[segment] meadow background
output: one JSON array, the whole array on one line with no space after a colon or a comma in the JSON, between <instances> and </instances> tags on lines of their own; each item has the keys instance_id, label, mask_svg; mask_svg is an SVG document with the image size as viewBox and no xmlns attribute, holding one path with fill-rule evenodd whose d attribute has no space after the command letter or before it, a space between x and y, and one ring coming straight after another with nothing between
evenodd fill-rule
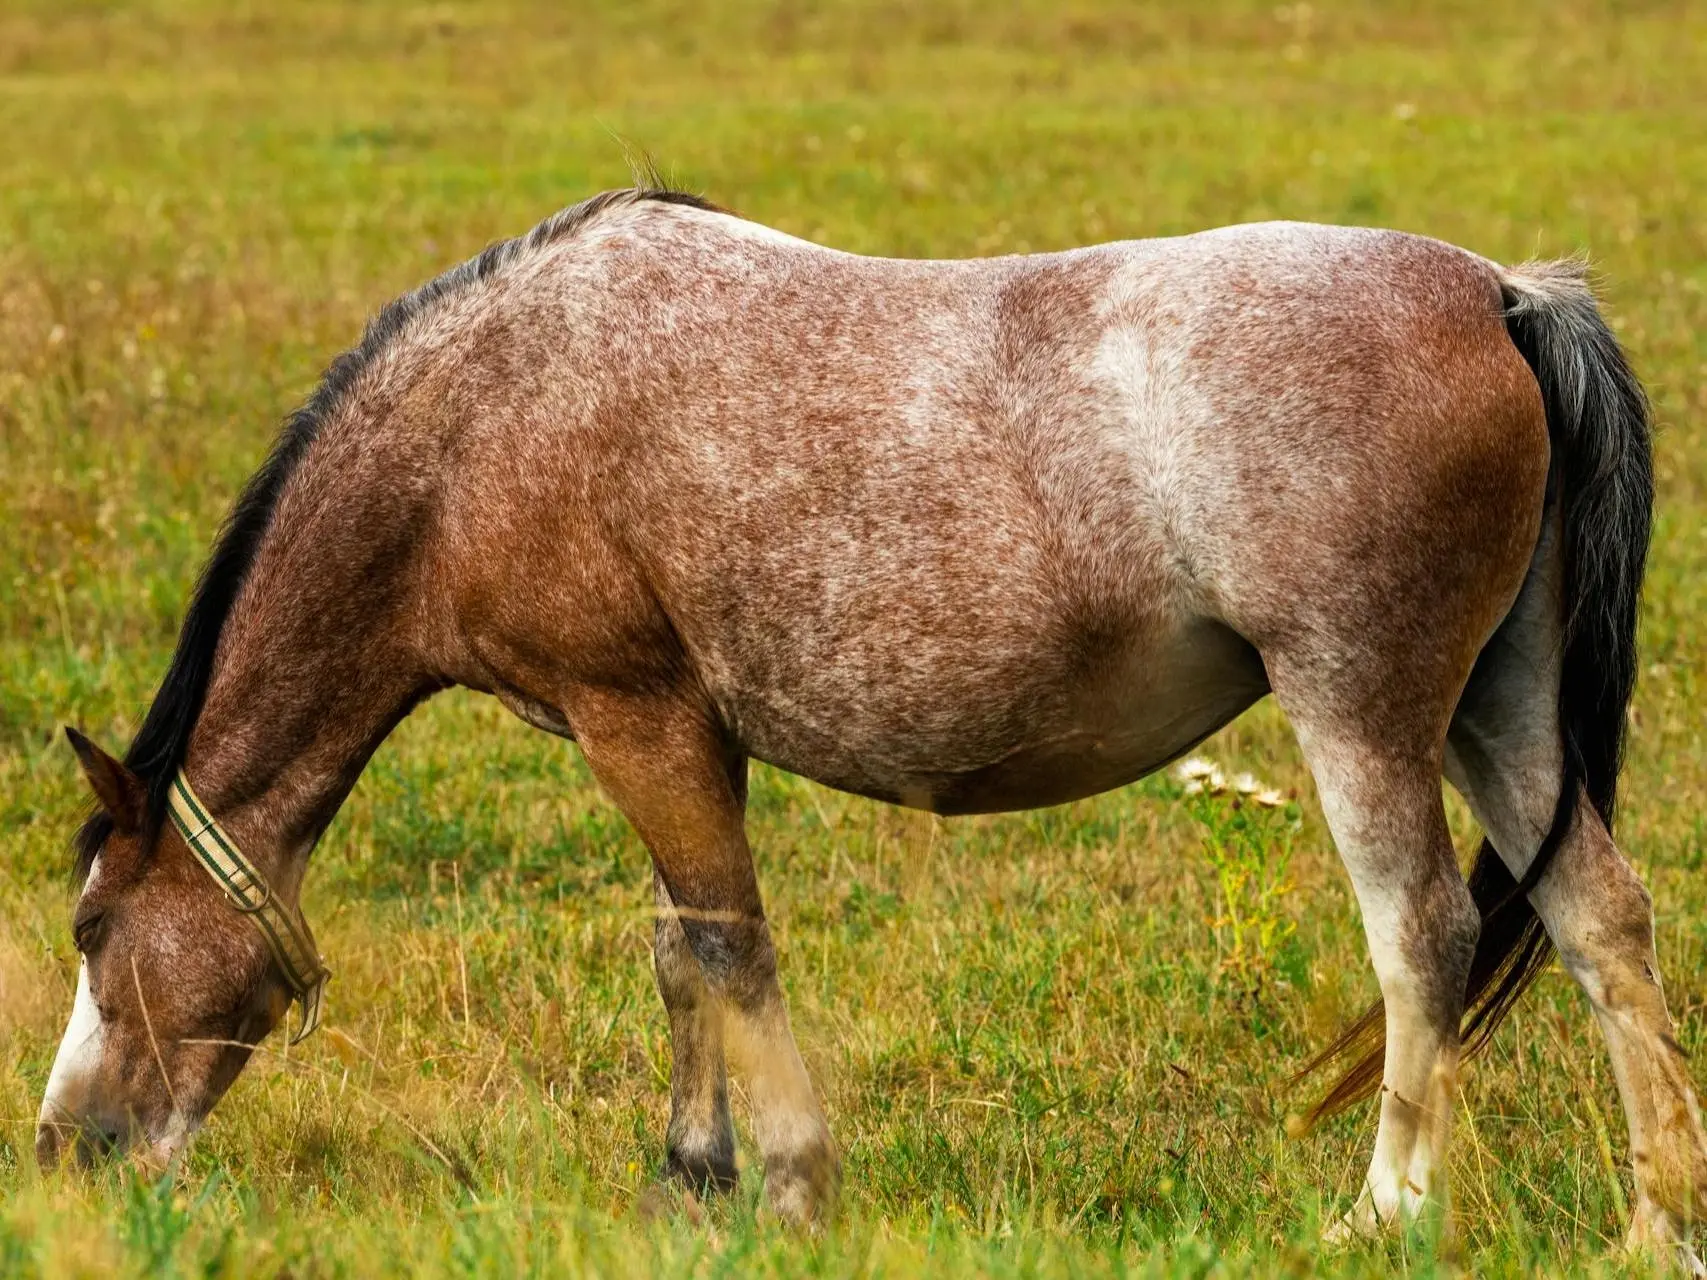
<instances>
[{"instance_id":1,"label":"meadow background","mask_svg":"<svg viewBox=\"0 0 1707 1280\"><path fill-rule=\"evenodd\" d=\"M1090 4L1081 0L554 4L0 2L0 1274L362 1275L384 1266L447 1274L1167 1275L1558 1270L1616 1273L1628 1185L1623 1117L1585 1001L1557 970L1546 978L1466 1079L1452 1178L1464 1237L1457 1263L1437 1264L1426 1240L1321 1255L1318 1224L1350 1203L1373 1137L1368 1107L1296 1140L1285 1121L1311 1098L1288 1077L1375 990L1350 895L1283 719L1265 703L1206 745L1206 755L1296 795L1257 823L1164 777L1058 810L950 822L881 807L758 768L750 823L798 1033L846 1155L844 1215L822 1240L799 1240L764 1220L755 1168L732 1203L655 1222L634 1211L661 1158L669 1051L651 976L648 858L569 746L523 728L491 701L451 693L422 709L385 745L315 857L305 902L335 974L327 1029L289 1054L273 1042L216 1113L177 1184L35 1171L30 1129L74 984L65 844L87 798L56 725L80 723L116 750L141 719L201 556L277 423L382 301L561 206L628 179L619 136L650 152L679 183L789 231L859 252L943 256L1021 252L1280 216L1417 229L1506 260L1587 249L1603 272L1609 313L1655 397L1660 499L1620 839L1655 891L1667 991L1688 1050L1707 1040L1707 758L1702 729L1707 369L1707 9L1680 3Z\"/></svg>"}]
</instances>

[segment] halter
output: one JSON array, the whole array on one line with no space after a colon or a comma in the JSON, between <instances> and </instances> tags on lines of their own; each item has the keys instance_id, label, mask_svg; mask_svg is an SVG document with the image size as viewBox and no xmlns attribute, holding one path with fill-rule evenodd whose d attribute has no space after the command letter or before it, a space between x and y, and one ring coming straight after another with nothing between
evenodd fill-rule
<instances>
[{"instance_id":1,"label":"halter","mask_svg":"<svg viewBox=\"0 0 1707 1280\"><path fill-rule=\"evenodd\" d=\"M319 1026L324 989L331 973L321 960L304 921L276 900L269 885L200 802L181 771L175 776L169 795L169 810L174 824L196 857L239 912L249 917L260 931L302 1011L301 1024L288 1043L298 1044Z\"/></svg>"}]
</instances>

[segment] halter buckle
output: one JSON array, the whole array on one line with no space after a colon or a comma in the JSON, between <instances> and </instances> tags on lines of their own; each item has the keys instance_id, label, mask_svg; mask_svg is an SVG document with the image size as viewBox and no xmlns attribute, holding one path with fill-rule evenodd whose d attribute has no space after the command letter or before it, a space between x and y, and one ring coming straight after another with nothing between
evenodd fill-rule
<instances>
[{"instance_id":1,"label":"halter buckle","mask_svg":"<svg viewBox=\"0 0 1707 1280\"><path fill-rule=\"evenodd\" d=\"M261 880L258 884L261 894L259 900L251 904L237 894L235 890L227 889L226 894L234 909L241 914L253 915L262 911L270 904L272 897L272 889L270 883ZM256 886L257 882L251 879L251 885Z\"/></svg>"}]
</instances>

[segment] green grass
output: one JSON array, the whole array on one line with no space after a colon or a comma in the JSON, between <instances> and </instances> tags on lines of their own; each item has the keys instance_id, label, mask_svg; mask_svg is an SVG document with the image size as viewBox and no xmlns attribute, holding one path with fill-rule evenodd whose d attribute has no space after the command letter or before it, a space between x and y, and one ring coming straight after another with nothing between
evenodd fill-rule
<instances>
[{"instance_id":1,"label":"green grass","mask_svg":"<svg viewBox=\"0 0 1707 1280\"><path fill-rule=\"evenodd\" d=\"M1687 1049L1707 1041L1702 619L1707 618L1707 448L1691 429L1707 405L1707 16L1682 4L1203 5L695 3L643 0L580 12L545 4L104 4L78 0L10 0L0 11L0 1171L0 1273L364 1275L384 1265L432 1273L1185 1275L1434 1270L1424 1242L1320 1257L1316 1224L1349 1203L1366 1163L1373 1118L1364 1111L1294 1141L1284 1120L1309 1100L1287 1076L1375 991L1349 893L1285 724L1266 703L1211 742L1211 755L1299 793L1301 817L1278 923L1297 925L1259 998L1227 978L1203 827L1168 779L1052 811L943 823L757 771L751 825L799 1035L847 1158L844 1218L821 1241L798 1240L759 1215L756 1169L732 1204L657 1224L632 1212L660 1159L670 1050L650 978L647 855L568 748L467 694L435 700L386 744L316 855L305 901L336 975L325 1033L258 1058L211 1122L177 1186L34 1171L29 1131L73 985L63 845L86 798L55 725L76 721L118 747L141 718L201 555L276 423L383 300L565 203L627 179L617 134L654 154L681 182L779 227L858 251L941 256L1040 249L1280 215L1423 230L1506 260L1587 249L1658 408L1660 503L1621 840L1655 890L1667 987ZM1619 1272L1626 1140L1609 1070L1580 995L1552 973L1467 1077L1452 1171L1467 1270Z\"/></svg>"}]
</instances>

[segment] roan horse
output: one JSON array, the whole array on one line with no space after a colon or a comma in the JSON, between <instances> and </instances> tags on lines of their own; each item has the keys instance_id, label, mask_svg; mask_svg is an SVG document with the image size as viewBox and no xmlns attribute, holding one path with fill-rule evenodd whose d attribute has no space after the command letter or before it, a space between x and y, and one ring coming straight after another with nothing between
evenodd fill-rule
<instances>
[{"instance_id":1,"label":"roan horse","mask_svg":"<svg viewBox=\"0 0 1707 1280\"><path fill-rule=\"evenodd\" d=\"M134 1145L169 1163L315 973L295 973L191 852L215 838L253 863L253 890L291 921L310 853L381 740L424 697L454 684L492 693L526 722L578 742L592 771L648 844L657 874L656 974L674 1044L666 1174L704 1188L736 1177L725 1060L747 1080L770 1203L784 1219L813 1220L832 1204L840 1160L792 1037L742 820L749 757L853 793L950 814L1050 805L1118 786L1165 765L1271 690L1294 725L1361 908L1383 1000L1336 1048L1356 1061L1321 1110L1381 1094L1374 1161L1345 1227L1373 1231L1444 1202L1443 1165L1460 1056L1484 1040L1556 948L1601 1020L1632 1132L1635 1242L1678 1247L1707 1200L1707 1147L1656 974L1650 897L1610 838L1653 488L1646 402L1575 264L1504 267L1444 243L1385 231L1277 223L978 262L881 260L827 250L650 185L590 198L389 305L329 371L240 498L197 588L164 684L122 763L72 735L101 807L80 833L79 993L41 1110L38 1156ZM1456 863L1439 787L1444 772L1488 832L1467 883ZM217 829L168 822L179 778Z\"/></svg>"}]
</instances>

